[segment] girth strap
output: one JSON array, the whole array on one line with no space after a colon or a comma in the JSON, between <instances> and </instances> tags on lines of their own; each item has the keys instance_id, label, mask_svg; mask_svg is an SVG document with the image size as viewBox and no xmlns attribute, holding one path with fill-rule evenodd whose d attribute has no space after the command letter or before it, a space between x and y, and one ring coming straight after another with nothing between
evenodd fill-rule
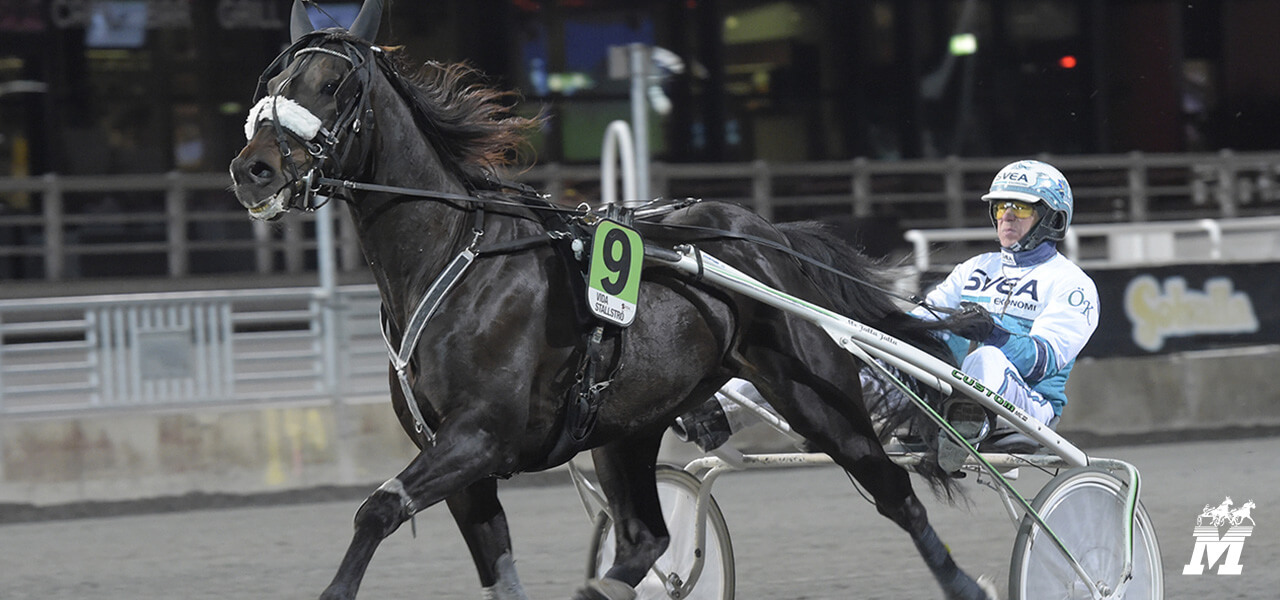
<instances>
[{"instance_id":1,"label":"girth strap","mask_svg":"<svg viewBox=\"0 0 1280 600\"><path fill-rule=\"evenodd\" d=\"M621 361L627 329L602 324L596 326L588 336L577 375L577 380L569 391L562 425L554 443L541 463L528 469L530 471L541 471L564 463L582 450L596 424L600 405L600 395L611 383L623 366ZM602 355L602 344L607 327L616 333L616 344L614 350L613 369L600 381L600 369L604 367L605 359Z\"/></svg>"},{"instance_id":2,"label":"girth strap","mask_svg":"<svg viewBox=\"0 0 1280 600\"><path fill-rule=\"evenodd\" d=\"M391 322L384 305L379 309L383 335L389 354L392 365L395 370L408 407L415 421L415 430L424 436L432 446L435 442L435 432L426 422L419 407L406 371L418 342L427 323L437 310L448 292L462 276L475 259L476 254L469 248L464 250L450 262L432 284L405 325L399 349L396 349L391 340Z\"/></svg>"}]
</instances>

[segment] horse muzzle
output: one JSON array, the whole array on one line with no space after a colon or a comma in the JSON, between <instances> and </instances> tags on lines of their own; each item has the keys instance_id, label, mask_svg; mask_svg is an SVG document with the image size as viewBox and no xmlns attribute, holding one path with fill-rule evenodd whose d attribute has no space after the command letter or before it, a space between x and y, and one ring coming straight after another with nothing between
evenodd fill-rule
<instances>
[{"instance_id":1,"label":"horse muzzle","mask_svg":"<svg viewBox=\"0 0 1280 600\"><path fill-rule=\"evenodd\" d=\"M241 205L247 209L251 217L256 220L275 220L291 209L301 192L306 196L307 187L305 183L287 173L282 162L287 159L279 154L271 144L252 142L231 162L230 171L233 181L232 189ZM295 169L310 173L310 165L294 165Z\"/></svg>"},{"instance_id":2,"label":"horse muzzle","mask_svg":"<svg viewBox=\"0 0 1280 600\"><path fill-rule=\"evenodd\" d=\"M242 203L246 208L253 219L264 221L273 221L278 219L289 210L289 202L293 195L292 186L286 186L275 194L253 205Z\"/></svg>"}]
</instances>

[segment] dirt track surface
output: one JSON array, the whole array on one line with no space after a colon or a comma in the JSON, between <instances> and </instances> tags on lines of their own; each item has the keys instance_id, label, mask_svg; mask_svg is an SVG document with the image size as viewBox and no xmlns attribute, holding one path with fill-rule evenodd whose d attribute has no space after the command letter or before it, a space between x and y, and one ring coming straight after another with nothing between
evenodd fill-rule
<instances>
[{"instance_id":1,"label":"dirt track surface","mask_svg":"<svg viewBox=\"0 0 1280 600\"><path fill-rule=\"evenodd\" d=\"M63 508L62 519L14 523L16 507L5 507L0 532L0 597L6 600L91 598L147 600L160 599L314 598L326 586L349 540L351 518L364 492L338 488L251 498L200 496L154 501L152 505L87 505ZM730 524L738 572L738 599L936 598L938 592L906 536L857 495L841 472L830 467L728 473L715 484L715 493ZM1134 462L1143 472L1143 500L1156 526L1164 562L1166 599L1275 598L1280 582L1280 467L1280 437L1103 448L1090 453ZM571 486L562 477L545 476L504 484L502 494L513 530L518 568L531 599L568 598L582 578L591 526ZM481 597L468 554L444 507L436 506L418 515L416 539L407 524L383 543L362 586L362 598L476 599ZM993 492L966 482L970 505L949 506L939 503L919 484L934 524L962 567L972 573L993 575L1003 592L1015 529ZM1204 505L1220 503L1224 496L1256 502L1254 534L1244 544L1241 575L1182 576L1193 549L1192 528ZM1048 477L1023 470L1018 486L1026 492L1040 489Z\"/></svg>"}]
</instances>

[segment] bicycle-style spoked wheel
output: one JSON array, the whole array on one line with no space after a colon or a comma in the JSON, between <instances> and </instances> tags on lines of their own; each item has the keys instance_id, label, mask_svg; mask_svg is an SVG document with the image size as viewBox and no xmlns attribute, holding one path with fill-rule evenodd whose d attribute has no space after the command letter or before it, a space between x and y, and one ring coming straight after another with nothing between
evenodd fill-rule
<instances>
[{"instance_id":1,"label":"bicycle-style spoked wheel","mask_svg":"<svg viewBox=\"0 0 1280 600\"><path fill-rule=\"evenodd\" d=\"M1032 505L1095 582L1113 589L1118 585L1124 563L1127 485L1104 469L1086 467L1069 470L1052 479L1037 496ZM1016 537L1011 564L1009 594L1015 600L1087 599L1091 597L1087 587L1043 529L1035 525L1030 516L1025 516ZM1163 599L1163 580L1160 553L1153 526L1145 508L1139 503L1135 512L1133 535L1133 577L1125 591L1124 598L1147 600Z\"/></svg>"},{"instance_id":2,"label":"bicycle-style spoked wheel","mask_svg":"<svg viewBox=\"0 0 1280 600\"><path fill-rule=\"evenodd\" d=\"M733 553L728 529L722 513L714 499L710 497L706 512L707 526L704 547L699 551L696 538L697 516L696 506L700 481L683 470L666 465L658 465L656 472L657 488L664 516L671 538L669 547L637 587L637 600L665 600L671 598L699 600L730 600L734 598L735 575ZM615 550L615 535L612 520L602 512L596 523L588 565L588 578L602 577L612 564ZM699 553L703 557L702 569L691 591L684 597L669 594L669 584L676 588L688 581Z\"/></svg>"}]
</instances>

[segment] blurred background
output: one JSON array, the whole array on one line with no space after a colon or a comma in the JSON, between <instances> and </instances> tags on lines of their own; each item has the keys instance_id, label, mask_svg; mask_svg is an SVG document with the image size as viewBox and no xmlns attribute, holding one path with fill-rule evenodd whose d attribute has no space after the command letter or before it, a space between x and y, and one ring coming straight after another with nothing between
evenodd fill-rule
<instances>
[{"instance_id":1,"label":"blurred background","mask_svg":"<svg viewBox=\"0 0 1280 600\"><path fill-rule=\"evenodd\" d=\"M516 111L549 116L526 158L511 174L566 203L600 200L602 135L611 120L633 118L633 81L610 67L610 54L638 44L652 61L642 83L650 197L694 197L741 202L776 220L815 218L830 221L860 247L902 269L904 286L918 289L943 275L954 262L992 245L981 196L998 168L1015 158L1038 156L1063 169L1076 191L1076 228L1064 249L1099 281L1104 322L1076 373L1066 430L1128 434L1280 424L1280 398L1269 383L1280 342L1280 69L1280 3L1267 0L435 0L388 0L379 40L421 61L466 61L522 96ZM377 296L343 210L324 214L336 226L336 287L321 287L315 215L295 215L273 225L251 222L229 192L228 164L243 144L243 124L260 72L288 43L288 0L0 0L0 501L53 502L207 490L251 491L380 480L399 469L409 450L386 405L385 353L376 320ZM359 9L359 2L321 2L313 22L346 25Z\"/></svg>"}]
</instances>

